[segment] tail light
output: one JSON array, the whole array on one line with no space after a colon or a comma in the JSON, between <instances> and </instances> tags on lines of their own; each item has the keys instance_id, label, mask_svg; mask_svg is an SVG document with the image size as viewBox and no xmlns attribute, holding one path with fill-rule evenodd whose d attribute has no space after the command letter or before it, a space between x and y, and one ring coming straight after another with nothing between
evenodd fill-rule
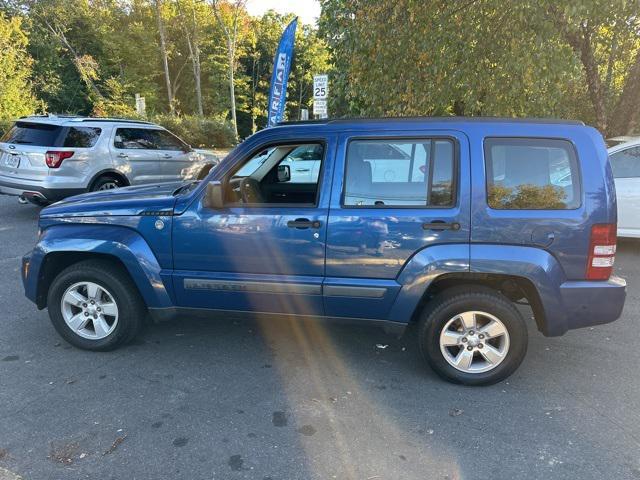
<instances>
[{"instance_id":1,"label":"tail light","mask_svg":"<svg viewBox=\"0 0 640 480\"><path fill-rule=\"evenodd\" d=\"M73 151L47 151L45 154L45 159L46 165L50 168L59 168L63 160L72 157L74 153Z\"/></svg>"},{"instance_id":2,"label":"tail light","mask_svg":"<svg viewBox=\"0 0 640 480\"><path fill-rule=\"evenodd\" d=\"M592 226L586 275L586 280L608 280L612 273L615 259L617 236L617 226L614 224L596 224Z\"/></svg>"}]
</instances>

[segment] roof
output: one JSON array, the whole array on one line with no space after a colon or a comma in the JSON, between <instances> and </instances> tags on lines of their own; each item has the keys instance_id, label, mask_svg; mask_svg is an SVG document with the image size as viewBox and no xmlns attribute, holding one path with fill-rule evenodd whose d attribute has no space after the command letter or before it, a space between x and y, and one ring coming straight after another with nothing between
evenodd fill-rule
<instances>
[{"instance_id":1,"label":"roof","mask_svg":"<svg viewBox=\"0 0 640 480\"><path fill-rule=\"evenodd\" d=\"M461 116L430 117L426 116L422 117L390 117L368 118L349 118L333 119L280 122L278 125L286 126L291 125L332 125L380 123L391 122L408 122L439 123L503 123L526 124L551 124L574 125L585 126L584 122L575 120L556 119L548 118L521 118L499 117L485 117L477 116L473 117Z\"/></svg>"},{"instance_id":2,"label":"roof","mask_svg":"<svg viewBox=\"0 0 640 480\"><path fill-rule=\"evenodd\" d=\"M25 121L37 123L43 123L60 125L72 123L126 123L137 124L154 125L153 123L141 120L103 117L90 117L71 115L58 115L50 114L48 115L39 115L25 116L18 119L18 121Z\"/></svg>"}]
</instances>

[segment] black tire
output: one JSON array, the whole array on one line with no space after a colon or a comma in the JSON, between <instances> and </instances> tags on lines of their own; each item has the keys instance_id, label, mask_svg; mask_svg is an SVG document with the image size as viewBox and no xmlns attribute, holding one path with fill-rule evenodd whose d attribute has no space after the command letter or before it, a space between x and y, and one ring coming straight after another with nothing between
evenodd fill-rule
<instances>
[{"instance_id":1,"label":"black tire","mask_svg":"<svg viewBox=\"0 0 640 480\"><path fill-rule=\"evenodd\" d=\"M54 327L61 336L72 345L81 349L96 351L106 351L113 350L131 341L139 331L144 321L147 311L144 303L138 292L137 287L123 268L103 260L87 260L72 265L61 272L53 281L49 289L47 301L49 315ZM107 337L97 340L84 338L73 331L65 322L61 305L62 297L69 287L79 282L92 282L106 288L113 297L118 308L118 320L115 328Z\"/></svg>"},{"instance_id":2,"label":"black tire","mask_svg":"<svg viewBox=\"0 0 640 480\"><path fill-rule=\"evenodd\" d=\"M512 302L500 293L490 288L472 285L449 288L435 297L426 306L420 316L418 332L419 346L423 357L436 373L449 382L473 386L490 385L506 379L519 367L526 353L528 340L526 323ZM470 311L481 311L492 315L499 319L507 329L509 340L509 347L503 360L489 371L478 373L464 372L451 365L445 358L440 347L440 334L448 322L457 315Z\"/></svg>"},{"instance_id":3,"label":"black tire","mask_svg":"<svg viewBox=\"0 0 640 480\"><path fill-rule=\"evenodd\" d=\"M125 184L121 179L111 175L104 175L95 180L91 186L89 191L93 192L102 190L106 190L118 188L125 186Z\"/></svg>"}]
</instances>

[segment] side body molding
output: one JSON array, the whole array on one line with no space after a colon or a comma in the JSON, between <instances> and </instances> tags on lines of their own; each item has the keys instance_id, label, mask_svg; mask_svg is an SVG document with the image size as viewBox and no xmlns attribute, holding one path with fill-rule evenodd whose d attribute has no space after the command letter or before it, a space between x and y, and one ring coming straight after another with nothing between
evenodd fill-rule
<instances>
[{"instance_id":1,"label":"side body molding","mask_svg":"<svg viewBox=\"0 0 640 480\"><path fill-rule=\"evenodd\" d=\"M163 273L156 257L148 244L143 237L132 229L115 225L99 225L84 224L80 225L60 225L47 228L29 258L29 272L24 280L26 296L36 302L41 270L47 255L64 252L91 253L109 255L117 258L122 262L137 286L147 306L151 308L164 308L173 306L172 294L167 289L163 280ZM166 285L170 285L168 274Z\"/></svg>"},{"instance_id":2,"label":"side body molding","mask_svg":"<svg viewBox=\"0 0 640 480\"><path fill-rule=\"evenodd\" d=\"M389 320L404 323L410 322L413 314L424 294L433 281L440 275L451 273L462 273L470 271L469 256L469 244L447 244L445 245L437 245L425 248L414 255L407 263L399 274L397 280L401 287L400 291L390 311Z\"/></svg>"}]
</instances>

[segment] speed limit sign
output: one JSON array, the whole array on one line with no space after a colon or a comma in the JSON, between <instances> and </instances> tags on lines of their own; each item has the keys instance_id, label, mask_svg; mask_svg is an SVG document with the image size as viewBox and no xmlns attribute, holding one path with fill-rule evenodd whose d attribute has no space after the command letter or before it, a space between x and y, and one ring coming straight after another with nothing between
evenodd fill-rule
<instances>
[{"instance_id":1,"label":"speed limit sign","mask_svg":"<svg viewBox=\"0 0 640 480\"><path fill-rule=\"evenodd\" d=\"M323 118L327 117L328 79L328 75L325 74L321 75L315 75L313 83L313 92L314 104L313 113Z\"/></svg>"}]
</instances>

